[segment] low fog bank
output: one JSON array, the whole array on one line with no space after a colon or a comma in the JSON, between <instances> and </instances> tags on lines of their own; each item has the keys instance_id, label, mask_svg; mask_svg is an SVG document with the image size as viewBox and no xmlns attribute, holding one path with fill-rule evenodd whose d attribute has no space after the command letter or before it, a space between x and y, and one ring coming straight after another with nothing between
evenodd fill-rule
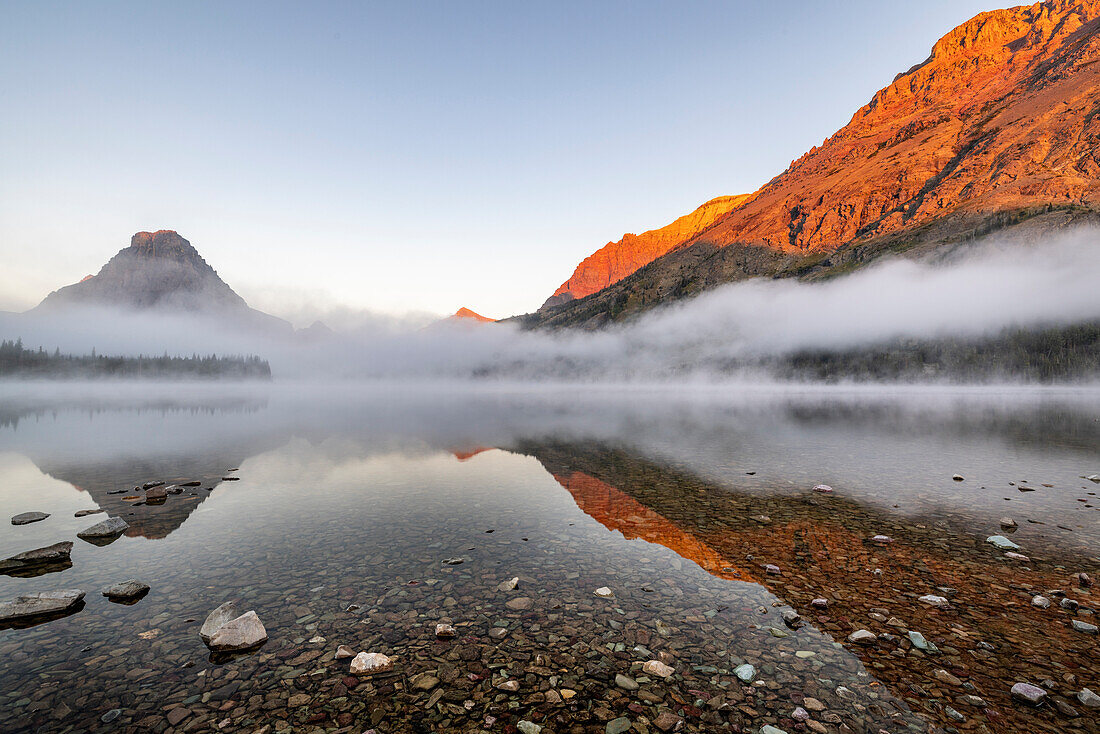
<instances>
[{"instance_id":1,"label":"low fog bank","mask_svg":"<svg viewBox=\"0 0 1100 734\"><path fill-rule=\"evenodd\" d=\"M523 331L513 323L481 324L445 320L420 329L401 319L343 331L305 330L290 337L262 336L214 319L162 313L123 313L98 310L52 314L0 315L0 337L23 339L24 344L75 353L126 354L258 354L269 360L275 379L448 379L634 381L744 379L785 373L776 367L792 355L826 351L848 352L921 340L962 340L1000 339L1013 330L1039 330L1084 324L1100 333L1100 234L1081 229L1038 246L989 242L952 254L950 263L891 260L825 283L805 283L792 280L755 280L729 285L656 310L629 323L599 331ZM1091 330L1073 346L1088 365L1097 359ZM1056 338L1047 347L1058 358L1064 348ZM1013 346L1019 352L1035 351L1035 345L1027 341Z\"/></svg>"}]
</instances>

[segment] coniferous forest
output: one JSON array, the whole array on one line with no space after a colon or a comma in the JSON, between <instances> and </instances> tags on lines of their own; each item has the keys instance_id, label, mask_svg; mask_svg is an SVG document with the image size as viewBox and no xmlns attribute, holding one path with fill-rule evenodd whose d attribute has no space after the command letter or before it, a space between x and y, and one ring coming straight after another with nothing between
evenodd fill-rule
<instances>
[{"instance_id":1,"label":"coniferous forest","mask_svg":"<svg viewBox=\"0 0 1100 734\"><path fill-rule=\"evenodd\" d=\"M207 380L218 379L271 380L270 363L256 355L241 356L193 355L186 357L165 354L161 356L129 356L97 354L95 350L86 355L62 354L58 348L51 352L41 347L25 348L21 339L0 341L0 378L35 379L184 379Z\"/></svg>"}]
</instances>

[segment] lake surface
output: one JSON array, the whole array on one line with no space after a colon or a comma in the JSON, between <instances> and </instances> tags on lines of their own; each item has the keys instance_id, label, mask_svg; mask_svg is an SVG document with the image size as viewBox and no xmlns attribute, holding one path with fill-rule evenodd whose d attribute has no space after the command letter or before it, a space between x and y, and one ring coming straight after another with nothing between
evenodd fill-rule
<instances>
[{"instance_id":1,"label":"lake surface","mask_svg":"<svg viewBox=\"0 0 1100 734\"><path fill-rule=\"evenodd\" d=\"M1079 572L1100 580L1100 485L1084 477L1100 473L1100 391L1035 389L654 388L409 386L259 387L4 385L0 387L0 506L6 514L47 511L49 519L0 532L0 558L65 540L74 541L71 567L27 577L0 575L0 602L32 592L71 588L87 592L83 608L70 616L0 632L0 731L500 731L758 731L767 724L787 732L1100 732L1100 712L1078 698L1083 688L1100 694L1100 639L1071 623L1097 624L1098 587L1081 587ZM270 638L259 650L226 659L211 655L197 633L208 612L229 599L257 612ZM353 677L338 645L393 657L392 673ZM122 537L102 547L76 539L76 533L110 514L130 523ZM132 606L107 601L99 590L132 577L150 584L151 592ZM151 506L136 487L150 481L201 481ZM1018 681L1042 687L1049 695L1039 707L1014 699L1008 691ZM985 540L1003 534L1020 546L1014 559ZM653 659L672 667L668 679L642 670ZM454 639L436 639L435 625L453 624ZM848 640L859 629L874 633L866 645ZM922 603L925 594L943 597L945 607ZM919 632L933 647L914 645L909 632ZM518 576L514 591L497 587Z\"/></svg>"}]
</instances>

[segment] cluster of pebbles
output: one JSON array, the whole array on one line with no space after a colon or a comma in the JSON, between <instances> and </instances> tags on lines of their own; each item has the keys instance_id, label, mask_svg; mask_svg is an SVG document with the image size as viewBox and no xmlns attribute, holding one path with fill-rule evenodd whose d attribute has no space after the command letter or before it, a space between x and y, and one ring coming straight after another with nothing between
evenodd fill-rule
<instances>
[{"instance_id":1,"label":"cluster of pebbles","mask_svg":"<svg viewBox=\"0 0 1100 734\"><path fill-rule=\"evenodd\" d=\"M1074 625L1094 619L1090 588L1097 569L1027 546L1028 562L1005 556L1005 548L935 521L913 522L874 512L844 499L843 488L807 488L802 496L759 497L734 493L619 452L557 447L534 455L541 460L565 461L633 500L629 515L592 517L549 493L458 495L432 486L406 499L400 512L364 501L335 513L266 515L261 505L253 510L257 532L159 557L165 573L154 598L110 616L100 609L0 636L0 658L14 663L0 674L0 729L179 731L557 732L794 732L1095 731L1100 674L1095 635ZM635 512L640 505L665 522L647 525ZM731 566L706 572L713 555ZM228 590L248 603L221 602Z\"/></svg>"}]
</instances>

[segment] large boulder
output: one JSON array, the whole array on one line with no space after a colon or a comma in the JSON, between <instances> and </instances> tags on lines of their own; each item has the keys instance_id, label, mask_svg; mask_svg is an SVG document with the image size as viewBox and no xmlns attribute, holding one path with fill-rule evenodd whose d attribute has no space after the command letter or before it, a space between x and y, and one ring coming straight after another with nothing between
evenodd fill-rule
<instances>
[{"instance_id":1,"label":"large boulder","mask_svg":"<svg viewBox=\"0 0 1100 734\"><path fill-rule=\"evenodd\" d=\"M14 623L40 617L62 614L78 610L85 595L83 591L73 589L65 590L41 592L33 594L18 596L10 602L0 603L0 624Z\"/></svg>"},{"instance_id":2,"label":"large boulder","mask_svg":"<svg viewBox=\"0 0 1100 734\"><path fill-rule=\"evenodd\" d=\"M14 575L22 571L48 566L70 563L70 555L73 545L69 540L41 548L24 552L0 561L0 572Z\"/></svg>"},{"instance_id":3,"label":"large boulder","mask_svg":"<svg viewBox=\"0 0 1100 734\"><path fill-rule=\"evenodd\" d=\"M11 525L24 525L44 520L50 516L49 513L46 513L35 511L19 513L11 518Z\"/></svg>"},{"instance_id":4,"label":"large boulder","mask_svg":"<svg viewBox=\"0 0 1100 734\"><path fill-rule=\"evenodd\" d=\"M113 585L102 590L102 595L113 601L123 602L136 601L144 596L150 589L149 585L135 579L131 579Z\"/></svg>"},{"instance_id":5,"label":"large boulder","mask_svg":"<svg viewBox=\"0 0 1100 734\"><path fill-rule=\"evenodd\" d=\"M221 605L211 612L200 629L200 636L209 648L217 652L227 652L248 650L263 644L268 638L265 629L254 610L238 615L237 602L230 601Z\"/></svg>"},{"instance_id":6,"label":"large boulder","mask_svg":"<svg viewBox=\"0 0 1100 734\"><path fill-rule=\"evenodd\" d=\"M111 538L119 535L125 531L130 526L123 519L117 516L112 516L107 519L96 524L78 533L77 537L82 539L89 540Z\"/></svg>"},{"instance_id":7,"label":"large boulder","mask_svg":"<svg viewBox=\"0 0 1100 734\"><path fill-rule=\"evenodd\" d=\"M244 614L224 624L216 631L207 644L211 650L218 652L226 652L250 650L263 644L269 638L263 625L255 611L249 611Z\"/></svg>"},{"instance_id":8,"label":"large boulder","mask_svg":"<svg viewBox=\"0 0 1100 734\"><path fill-rule=\"evenodd\" d=\"M208 644L218 629L231 620L239 616L239 612L235 601L230 601L224 603L212 611L208 616L200 629L200 636L204 643Z\"/></svg>"}]
</instances>

